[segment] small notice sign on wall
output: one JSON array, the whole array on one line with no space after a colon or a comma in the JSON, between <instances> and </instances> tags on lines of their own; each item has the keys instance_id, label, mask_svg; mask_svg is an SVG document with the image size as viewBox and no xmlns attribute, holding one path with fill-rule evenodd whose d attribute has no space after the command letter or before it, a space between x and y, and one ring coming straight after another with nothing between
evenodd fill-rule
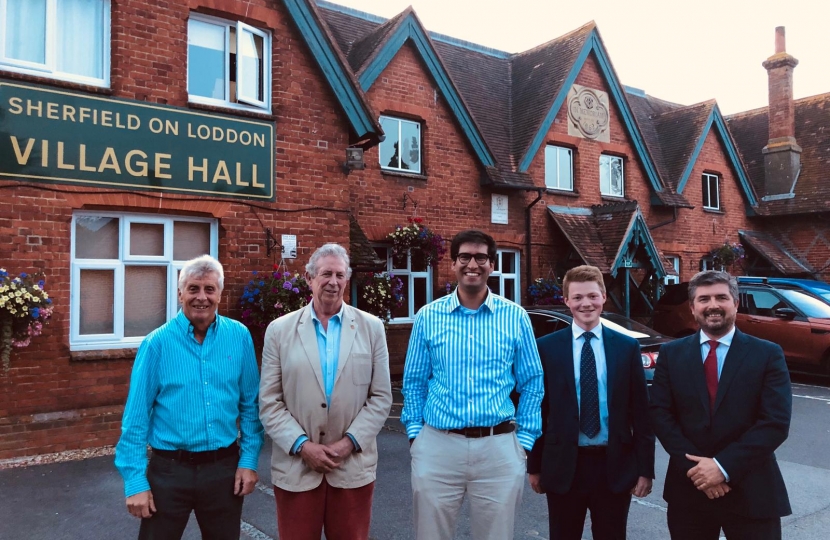
<instances>
[{"instance_id":1,"label":"small notice sign on wall","mask_svg":"<svg viewBox=\"0 0 830 540\"><path fill-rule=\"evenodd\" d=\"M295 259L297 256L297 240L296 235L282 235L282 259Z\"/></svg>"},{"instance_id":2,"label":"small notice sign on wall","mask_svg":"<svg viewBox=\"0 0 830 540\"><path fill-rule=\"evenodd\" d=\"M508 224L508 195L494 194L492 195L491 214L491 223L498 224Z\"/></svg>"}]
</instances>

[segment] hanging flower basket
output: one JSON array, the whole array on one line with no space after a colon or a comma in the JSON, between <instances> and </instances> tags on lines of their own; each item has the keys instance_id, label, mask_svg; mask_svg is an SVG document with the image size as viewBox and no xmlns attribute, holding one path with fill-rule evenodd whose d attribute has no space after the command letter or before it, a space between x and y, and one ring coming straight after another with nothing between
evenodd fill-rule
<instances>
[{"instance_id":1,"label":"hanging flower basket","mask_svg":"<svg viewBox=\"0 0 830 540\"><path fill-rule=\"evenodd\" d=\"M403 285L402 280L387 272L367 273L358 277L357 284L357 293L359 297L360 308L378 317L386 324L394 317L394 312L403 305L404 297L402 293Z\"/></svg>"},{"instance_id":2,"label":"hanging flower basket","mask_svg":"<svg viewBox=\"0 0 830 540\"><path fill-rule=\"evenodd\" d=\"M564 305L563 292L561 287L555 278L550 277L548 278L536 278L527 290L530 297L532 305Z\"/></svg>"},{"instance_id":3,"label":"hanging flower basket","mask_svg":"<svg viewBox=\"0 0 830 540\"><path fill-rule=\"evenodd\" d=\"M722 245L715 248L709 254L712 258L715 265L718 266L730 267L737 262L745 258L745 249L741 243L729 243L727 242Z\"/></svg>"},{"instance_id":4,"label":"hanging flower basket","mask_svg":"<svg viewBox=\"0 0 830 540\"><path fill-rule=\"evenodd\" d=\"M280 270L278 266L274 264L274 269L271 273L252 271L252 278L245 287L241 298L242 322L249 328L256 344L262 344L267 327L273 320L303 307L311 301L311 290L304 277L298 274Z\"/></svg>"},{"instance_id":5,"label":"hanging flower basket","mask_svg":"<svg viewBox=\"0 0 830 540\"><path fill-rule=\"evenodd\" d=\"M47 323L52 314L52 301L44 289L45 284L41 275L30 275L23 273L12 279L5 269L0 268L0 361L2 365L3 374L7 373L10 367L10 356L13 348L25 348L31 343L31 339L41 334L43 326Z\"/></svg>"},{"instance_id":6,"label":"hanging flower basket","mask_svg":"<svg viewBox=\"0 0 830 540\"><path fill-rule=\"evenodd\" d=\"M446 253L445 242L442 236L436 233L424 225L422 218L408 218L408 224L404 226L396 225L395 230L386 237L393 243L392 249L394 256L405 256L407 251L420 253L427 266L437 267Z\"/></svg>"}]
</instances>

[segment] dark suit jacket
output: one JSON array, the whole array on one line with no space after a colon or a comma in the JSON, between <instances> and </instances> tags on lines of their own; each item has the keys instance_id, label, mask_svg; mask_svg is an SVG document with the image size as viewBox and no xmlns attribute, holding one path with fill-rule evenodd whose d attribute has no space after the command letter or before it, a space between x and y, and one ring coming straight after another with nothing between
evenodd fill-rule
<instances>
[{"instance_id":1,"label":"dark suit jacket","mask_svg":"<svg viewBox=\"0 0 830 540\"><path fill-rule=\"evenodd\" d=\"M609 440L607 451L608 479L612 492L619 493L630 491L636 484L638 477L654 478L655 439L648 422L648 396L638 342L634 339L603 327L602 333L607 367L607 391ZM528 458L528 473L541 473L541 484L547 493L565 494L571 489L576 467L579 432L579 410L575 384L572 329L569 327L540 338L537 342L544 371L545 397L542 404L543 434L536 442Z\"/></svg>"},{"instance_id":2,"label":"dark suit jacket","mask_svg":"<svg viewBox=\"0 0 830 540\"><path fill-rule=\"evenodd\" d=\"M787 491L773 451L787 439L792 409L792 396L788 369L780 346L745 334L737 329L722 368L714 408L711 414L700 346L700 333L665 344L661 347L652 388L650 409L653 427L659 440L670 456L663 497L669 503L691 508L717 504L736 514L757 519L781 517L791 513ZM730 478L731 492L721 498L710 501L703 492L696 489L685 473L696 464L684 458L686 454L716 458Z\"/></svg>"}]
</instances>

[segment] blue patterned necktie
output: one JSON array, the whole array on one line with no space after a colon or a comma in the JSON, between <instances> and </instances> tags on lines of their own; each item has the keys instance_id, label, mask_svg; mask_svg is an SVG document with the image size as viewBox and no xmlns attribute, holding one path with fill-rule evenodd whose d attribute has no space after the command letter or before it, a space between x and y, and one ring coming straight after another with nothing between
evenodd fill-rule
<instances>
[{"instance_id":1,"label":"blue patterned necktie","mask_svg":"<svg viewBox=\"0 0 830 540\"><path fill-rule=\"evenodd\" d=\"M590 332L584 332L582 336L584 340L581 354L580 369L580 430L591 439L600 432L600 417L597 372L595 355L589 340L597 336Z\"/></svg>"}]
</instances>

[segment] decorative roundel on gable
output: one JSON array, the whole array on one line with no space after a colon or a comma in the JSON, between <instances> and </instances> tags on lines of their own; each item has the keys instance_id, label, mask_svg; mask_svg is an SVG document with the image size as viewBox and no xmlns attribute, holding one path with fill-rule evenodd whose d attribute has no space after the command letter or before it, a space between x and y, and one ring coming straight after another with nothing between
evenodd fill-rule
<instances>
[{"instance_id":1,"label":"decorative roundel on gable","mask_svg":"<svg viewBox=\"0 0 830 540\"><path fill-rule=\"evenodd\" d=\"M607 93L578 85L573 85L569 92L567 104L568 108L568 135L596 140L603 142L610 142L609 123L610 116Z\"/></svg>"}]
</instances>

